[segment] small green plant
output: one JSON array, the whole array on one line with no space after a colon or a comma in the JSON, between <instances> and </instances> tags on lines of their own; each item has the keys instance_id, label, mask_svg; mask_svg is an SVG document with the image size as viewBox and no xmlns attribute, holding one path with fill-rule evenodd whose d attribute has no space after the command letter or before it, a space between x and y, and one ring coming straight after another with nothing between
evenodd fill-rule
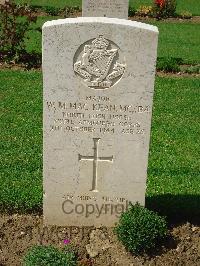
<instances>
[{"instance_id":1,"label":"small green plant","mask_svg":"<svg viewBox=\"0 0 200 266\"><path fill-rule=\"evenodd\" d=\"M192 13L188 11L181 11L180 16L181 18L186 19L191 19L192 17Z\"/></svg>"},{"instance_id":2,"label":"small green plant","mask_svg":"<svg viewBox=\"0 0 200 266\"><path fill-rule=\"evenodd\" d=\"M64 16L66 18L71 16L72 15L77 12L81 12L81 10L79 6L75 6L71 7L70 6L66 6L63 10Z\"/></svg>"},{"instance_id":3,"label":"small green plant","mask_svg":"<svg viewBox=\"0 0 200 266\"><path fill-rule=\"evenodd\" d=\"M131 6L129 6L128 15L130 17L131 17L135 16L136 12L135 8Z\"/></svg>"},{"instance_id":4,"label":"small green plant","mask_svg":"<svg viewBox=\"0 0 200 266\"><path fill-rule=\"evenodd\" d=\"M180 66L178 66L182 63L182 59L181 58L165 57L160 57L162 58L158 58L157 65L157 70L166 72L170 72L175 73L180 72Z\"/></svg>"},{"instance_id":5,"label":"small green plant","mask_svg":"<svg viewBox=\"0 0 200 266\"><path fill-rule=\"evenodd\" d=\"M30 3L29 8L32 12L38 12L39 9L43 9L42 8L41 6L31 5Z\"/></svg>"},{"instance_id":6,"label":"small green plant","mask_svg":"<svg viewBox=\"0 0 200 266\"><path fill-rule=\"evenodd\" d=\"M61 251L56 248L52 246L34 246L34 247L30 249L26 255L25 255L23 263L24 266L47 266L45 265L52 266L76 266L77 264L76 257L74 253L68 249Z\"/></svg>"},{"instance_id":7,"label":"small green plant","mask_svg":"<svg viewBox=\"0 0 200 266\"><path fill-rule=\"evenodd\" d=\"M135 254L140 254L148 251L157 246L157 244L167 236L167 225L165 219L154 212L147 209L143 207L138 204L134 206L132 205L129 210L121 215L119 223L116 227L115 231L119 239L129 251Z\"/></svg>"},{"instance_id":8,"label":"small green plant","mask_svg":"<svg viewBox=\"0 0 200 266\"><path fill-rule=\"evenodd\" d=\"M61 10L59 8L52 6L46 6L42 8L44 9L44 11L51 16L58 16L60 14Z\"/></svg>"},{"instance_id":9,"label":"small green plant","mask_svg":"<svg viewBox=\"0 0 200 266\"><path fill-rule=\"evenodd\" d=\"M185 69L184 72L190 74L200 74L200 65L192 65L194 66L190 66Z\"/></svg>"},{"instance_id":10,"label":"small green plant","mask_svg":"<svg viewBox=\"0 0 200 266\"><path fill-rule=\"evenodd\" d=\"M21 64L23 66L27 69L38 68L40 68L42 63L42 54L34 51L30 52L26 52L24 51L18 58L17 63Z\"/></svg>"}]
</instances>

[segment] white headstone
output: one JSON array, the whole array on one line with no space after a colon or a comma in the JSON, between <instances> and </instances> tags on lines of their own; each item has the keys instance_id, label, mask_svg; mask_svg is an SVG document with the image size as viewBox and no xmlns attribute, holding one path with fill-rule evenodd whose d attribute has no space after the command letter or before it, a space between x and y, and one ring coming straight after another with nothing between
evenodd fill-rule
<instances>
[{"instance_id":1,"label":"white headstone","mask_svg":"<svg viewBox=\"0 0 200 266\"><path fill-rule=\"evenodd\" d=\"M145 204L145 197L148 157L154 85L155 66L157 51L157 40L158 32L156 27L132 21L108 18L73 18L45 23L43 27L43 71L44 93L44 216L47 224L82 226L100 225L111 226L118 220L120 213L127 208L128 202Z\"/></svg>"},{"instance_id":2,"label":"white headstone","mask_svg":"<svg viewBox=\"0 0 200 266\"><path fill-rule=\"evenodd\" d=\"M83 0L82 3L82 16L85 17L104 17L119 18L128 19L128 14L129 0Z\"/></svg>"}]
</instances>

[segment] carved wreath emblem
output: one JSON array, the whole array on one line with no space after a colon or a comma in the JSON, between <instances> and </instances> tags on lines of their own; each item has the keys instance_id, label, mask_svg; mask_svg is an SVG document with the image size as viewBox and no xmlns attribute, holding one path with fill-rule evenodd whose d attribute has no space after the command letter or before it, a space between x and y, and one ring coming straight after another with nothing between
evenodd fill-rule
<instances>
[{"instance_id":1,"label":"carved wreath emblem","mask_svg":"<svg viewBox=\"0 0 200 266\"><path fill-rule=\"evenodd\" d=\"M125 71L126 65L124 62L120 62L120 51L119 47L112 42L106 39L100 35L97 39L91 40L87 42L78 49L75 56L74 70L77 75L83 80L84 84L91 88L96 89L104 89L109 88L115 84L120 80L123 75Z\"/></svg>"}]
</instances>

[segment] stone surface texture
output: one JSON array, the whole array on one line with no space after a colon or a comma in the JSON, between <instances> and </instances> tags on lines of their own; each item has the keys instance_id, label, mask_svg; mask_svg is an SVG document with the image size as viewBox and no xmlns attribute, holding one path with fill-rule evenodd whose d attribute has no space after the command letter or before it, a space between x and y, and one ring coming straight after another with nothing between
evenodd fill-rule
<instances>
[{"instance_id":1,"label":"stone surface texture","mask_svg":"<svg viewBox=\"0 0 200 266\"><path fill-rule=\"evenodd\" d=\"M128 12L129 0L83 0L82 3L82 13L83 17L106 17L117 18L128 19Z\"/></svg>"},{"instance_id":2,"label":"stone surface texture","mask_svg":"<svg viewBox=\"0 0 200 266\"><path fill-rule=\"evenodd\" d=\"M76 18L46 22L43 27L43 72L44 94L44 161L43 165L44 177L44 216L47 224L82 226L100 225L113 226L118 221L120 214L128 207L128 202L145 204L145 198L148 158L156 60L158 31L156 27L141 23L118 19L106 18Z\"/></svg>"}]
</instances>

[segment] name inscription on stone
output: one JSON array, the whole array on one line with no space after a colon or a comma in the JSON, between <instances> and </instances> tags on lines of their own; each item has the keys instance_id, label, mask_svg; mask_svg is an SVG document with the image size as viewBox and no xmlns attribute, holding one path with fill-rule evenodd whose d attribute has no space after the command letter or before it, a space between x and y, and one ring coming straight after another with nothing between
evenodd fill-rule
<instances>
[{"instance_id":1,"label":"name inscription on stone","mask_svg":"<svg viewBox=\"0 0 200 266\"><path fill-rule=\"evenodd\" d=\"M83 133L92 133L111 134L115 134L115 133L123 135L126 134L145 134L144 125L140 121L141 115L146 114L151 114L151 106L147 105L134 105L114 104L111 99L105 96L105 97L86 96L85 101L81 102L76 102L50 101L46 102L47 108L49 113L52 114L50 124L49 131L57 132L62 131L66 133L72 133L76 132Z\"/></svg>"}]
</instances>

